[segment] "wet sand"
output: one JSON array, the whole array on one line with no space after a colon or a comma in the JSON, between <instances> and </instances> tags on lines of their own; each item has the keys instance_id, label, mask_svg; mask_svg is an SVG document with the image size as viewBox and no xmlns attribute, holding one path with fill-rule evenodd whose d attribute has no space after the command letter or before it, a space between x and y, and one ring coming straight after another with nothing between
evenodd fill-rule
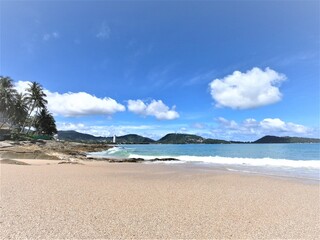
<instances>
[{"instance_id":1,"label":"wet sand","mask_svg":"<svg viewBox=\"0 0 320 240\"><path fill-rule=\"evenodd\" d=\"M47 160L21 160L32 165L1 164L1 202L0 239L19 239L23 238L34 239L105 239L110 238L133 239L160 238L164 239L191 238L202 239L225 238L230 239L283 238L317 239L320 233L320 192L318 183L309 183L290 179L238 174L217 170L192 168L181 165L150 164L89 162L80 165L58 164L59 161Z\"/></svg>"}]
</instances>

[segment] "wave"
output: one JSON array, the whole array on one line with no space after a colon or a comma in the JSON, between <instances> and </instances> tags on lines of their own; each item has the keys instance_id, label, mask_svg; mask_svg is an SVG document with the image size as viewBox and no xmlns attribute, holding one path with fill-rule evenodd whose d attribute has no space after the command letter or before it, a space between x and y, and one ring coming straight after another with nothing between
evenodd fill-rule
<instances>
[{"instance_id":1,"label":"wave","mask_svg":"<svg viewBox=\"0 0 320 240\"><path fill-rule=\"evenodd\" d=\"M186 155L178 156L149 156L133 154L129 154L129 158L142 158L146 160L146 161L157 158L175 158L181 161L186 162L192 162L207 163L225 165L235 165L260 166L267 167L265 166L276 167L302 168L316 169L320 170L320 160L292 160L284 159L262 158L251 158L231 157L209 156L190 156Z\"/></svg>"},{"instance_id":2,"label":"wave","mask_svg":"<svg viewBox=\"0 0 320 240\"><path fill-rule=\"evenodd\" d=\"M136 149L133 147L116 146L114 147L102 152L91 153L87 156L104 157L129 158L142 158L148 161L157 158L173 158L178 159L180 164L185 162L196 163L214 164L225 165L231 165L261 167L265 167L298 168L304 168L311 169L320 170L320 160L292 160L286 159L268 158L258 158L236 157L207 156L179 155L181 156L173 155L152 155L134 154ZM174 161L170 163L177 163L177 161Z\"/></svg>"},{"instance_id":3,"label":"wave","mask_svg":"<svg viewBox=\"0 0 320 240\"><path fill-rule=\"evenodd\" d=\"M111 148L106 151L105 152L106 155L112 155L116 154L121 151L122 151L122 148L118 147L114 147L112 148Z\"/></svg>"},{"instance_id":4,"label":"wave","mask_svg":"<svg viewBox=\"0 0 320 240\"><path fill-rule=\"evenodd\" d=\"M130 149L118 146L115 146L105 151L97 152L91 152L86 156L93 156L98 158L109 157L117 157L121 158L121 157L125 158L129 157L130 153L129 152Z\"/></svg>"}]
</instances>

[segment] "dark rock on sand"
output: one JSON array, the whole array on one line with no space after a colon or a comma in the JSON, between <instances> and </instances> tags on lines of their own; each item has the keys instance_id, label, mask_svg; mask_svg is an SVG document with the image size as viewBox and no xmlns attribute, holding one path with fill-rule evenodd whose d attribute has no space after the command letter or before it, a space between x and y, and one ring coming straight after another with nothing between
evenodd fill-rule
<instances>
[{"instance_id":1,"label":"dark rock on sand","mask_svg":"<svg viewBox=\"0 0 320 240\"><path fill-rule=\"evenodd\" d=\"M83 163L72 161L64 161L57 163L60 164L72 164L81 165L85 165Z\"/></svg>"},{"instance_id":2,"label":"dark rock on sand","mask_svg":"<svg viewBox=\"0 0 320 240\"><path fill-rule=\"evenodd\" d=\"M101 158L89 157L86 159L91 160L106 161L112 163L139 163L149 161L147 162L164 161L179 161L178 159L174 158L157 158L146 160L142 158Z\"/></svg>"},{"instance_id":3,"label":"dark rock on sand","mask_svg":"<svg viewBox=\"0 0 320 240\"><path fill-rule=\"evenodd\" d=\"M179 159L173 158L154 158L156 159L147 160L150 161L181 161Z\"/></svg>"}]
</instances>

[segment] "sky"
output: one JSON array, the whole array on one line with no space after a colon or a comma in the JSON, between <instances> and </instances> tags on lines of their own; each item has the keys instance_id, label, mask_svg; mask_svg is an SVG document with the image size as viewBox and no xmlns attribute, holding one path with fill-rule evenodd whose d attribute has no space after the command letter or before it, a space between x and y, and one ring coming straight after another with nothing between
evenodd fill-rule
<instances>
[{"instance_id":1,"label":"sky","mask_svg":"<svg viewBox=\"0 0 320 240\"><path fill-rule=\"evenodd\" d=\"M320 40L319 1L88 1L8 1L0 0L0 75L12 77L18 91L23 91L32 80L42 85L47 95L49 111L54 115L58 130L74 130L99 136L123 135L133 133L157 139L168 133L189 133L211 138L253 141L265 135L319 137L320 119L320 73Z\"/></svg>"}]
</instances>

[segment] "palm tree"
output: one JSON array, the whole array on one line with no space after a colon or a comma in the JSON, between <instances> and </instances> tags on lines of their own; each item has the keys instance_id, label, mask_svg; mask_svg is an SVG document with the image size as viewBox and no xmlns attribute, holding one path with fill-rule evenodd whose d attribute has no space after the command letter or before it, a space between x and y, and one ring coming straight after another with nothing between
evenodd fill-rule
<instances>
[{"instance_id":1,"label":"palm tree","mask_svg":"<svg viewBox=\"0 0 320 240\"><path fill-rule=\"evenodd\" d=\"M6 77L0 76L0 117L2 118L2 122L0 128L0 130L3 126L3 125L9 121L11 116L13 115L14 109L15 103L14 105L16 94L17 96L17 92L14 88L13 81L10 77Z\"/></svg>"},{"instance_id":2,"label":"palm tree","mask_svg":"<svg viewBox=\"0 0 320 240\"><path fill-rule=\"evenodd\" d=\"M44 109L47 103L47 100L45 99L46 95L43 90L43 88L40 84L36 82L33 82L29 84L29 88L26 89L27 93L26 94L26 100L29 105L29 106L27 118L28 120L35 109L36 110L36 114L39 110ZM28 129L27 133L29 133L31 127L34 123L34 118L29 125L29 129ZM25 131L24 130L26 124L26 120L24 123L21 131Z\"/></svg>"},{"instance_id":3,"label":"palm tree","mask_svg":"<svg viewBox=\"0 0 320 240\"><path fill-rule=\"evenodd\" d=\"M13 116L11 117L12 121L12 124L19 129L19 127L20 129L25 121L26 121L28 113L28 108L25 96L21 93L16 95L15 100L13 111ZM20 130L21 132L21 129Z\"/></svg>"},{"instance_id":4,"label":"palm tree","mask_svg":"<svg viewBox=\"0 0 320 240\"><path fill-rule=\"evenodd\" d=\"M52 136L53 134L57 133L56 124L55 126L55 121L51 113L45 108L43 108L35 117L35 122L34 127L35 127L37 132L41 134L44 134Z\"/></svg>"}]
</instances>

